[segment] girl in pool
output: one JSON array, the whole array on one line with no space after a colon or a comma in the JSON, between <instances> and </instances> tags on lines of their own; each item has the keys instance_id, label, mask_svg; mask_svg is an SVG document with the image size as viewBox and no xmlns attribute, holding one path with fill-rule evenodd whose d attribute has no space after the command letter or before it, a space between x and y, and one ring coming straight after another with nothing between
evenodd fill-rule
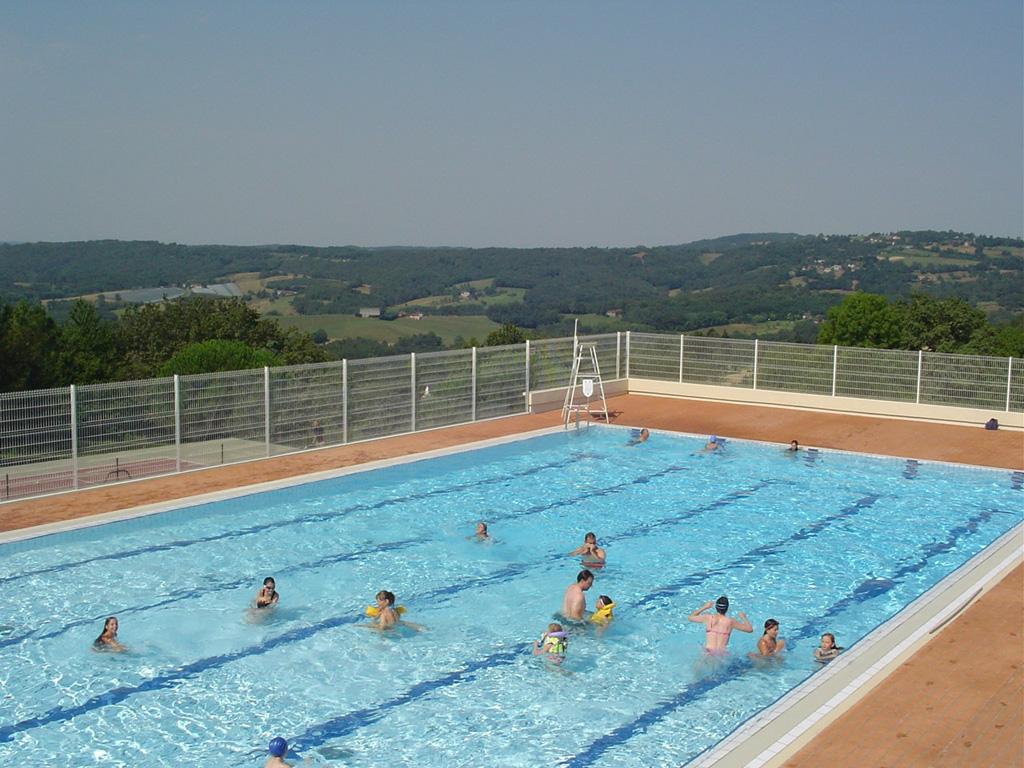
<instances>
[{"instance_id":1,"label":"girl in pool","mask_svg":"<svg viewBox=\"0 0 1024 768\"><path fill-rule=\"evenodd\" d=\"M111 616L106 619L101 633L93 643L93 650L101 652L123 652L127 650L119 641L117 637L118 627L118 621L116 617Z\"/></svg>"},{"instance_id":2,"label":"girl in pool","mask_svg":"<svg viewBox=\"0 0 1024 768\"><path fill-rule=\"evenodd\" d=\"M396 597L391 591L381 590L375 597L376 606L369 606L365 613L373 619L369 624L359 625L365 628L381 631L393 629L399 626L408 627L418 632L426 630L424 626L399 619L400 615L406 611L403 606L395 606Z\"/></svg>"},{"instance_id":3,"label":"girl in pool","mask_svg":"<svg viewBox=\"0 0 1024 768\"><path fill-rule=\"evenodd\" d=\"M821 637L820 646L814 649L813 655L815 660L822 663L826 663L834 659L844 650L836 645L834 634L826 632Z\"/></svg>"},{"instance_id":4,"label":"girl in pool","mask_svg":"<svg viewBox=\"0 0 1024 768\"><path fill-rule=\"evenodd\" d=\"M567 634L560 623L553 622L548 625L548 629L543 633L538 641L534 641L533 655L538 656L542 655L549 661L556 664L560 664L564 661L568 645Z\"/></svg>"},{"instance_id":5,"label":"girl in pool","mask_svg":"<svg viewBox=\"0 0 1024 768\"><path fill-rule=\"evenodd\" d=\"M739 619L734 619L728 616L729 600L724 594L715 601L709 601L688 616L688 621L704 624L706 633L705 644L705 653L710 656L724 656L732 630L737 630L749 633L754 631L744 612L737 613ZM716 615L702 615L706 609L715 607Z\"/></svg>"},{"instance_id":6,"label":"girl in pool","mask_svg":"<svg viewBox=\"0 0 1024 768\"><path fill-rule=\"evenodd\" d=\"M757 653L752 653L748 655L755 659L777 658L785 648L785 639L778 639L779 623L776 619L770 618L764 622L764 632L757 645Z\"/></svg>"},{"instance_id":7,"label":"girl in pool","mask_svg":"<svg viewBox=\"0 0 1024 768\"><path fill-rule=\"evenodd\" d=\"M274 607L279 603L279 595L276 591L276 583L273 577L268 577L264 579L262 587L256 595L254 606L257 609L262 609Z\"/></svg>"}]
</instances>

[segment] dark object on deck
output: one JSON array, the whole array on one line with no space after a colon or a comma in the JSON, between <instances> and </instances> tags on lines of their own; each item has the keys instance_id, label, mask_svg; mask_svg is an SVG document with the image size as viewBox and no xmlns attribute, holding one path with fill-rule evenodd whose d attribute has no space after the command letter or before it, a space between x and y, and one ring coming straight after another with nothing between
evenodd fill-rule
<instances>
[{"instance_id":1,"label":"dark object on deck","mask_svg":"<svg viewBox=\"0 0 1024 768\"><path fill-rule=\"evenodd\" d=\"M999 426L998 420L995 418L991 418L985 423L984 428L987 430L998 430Z\"/></svg>"}]
</instances>

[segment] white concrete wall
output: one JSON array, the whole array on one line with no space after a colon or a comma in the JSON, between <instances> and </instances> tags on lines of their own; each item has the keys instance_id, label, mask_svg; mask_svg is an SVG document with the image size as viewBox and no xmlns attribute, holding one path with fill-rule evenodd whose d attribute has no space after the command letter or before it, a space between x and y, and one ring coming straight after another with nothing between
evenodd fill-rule
<instances>
[{"instance_id":1,"label":"white concrete wall","mask_svg":"<svg viewBox=\"0 0 1024 768\"><path fill-rule=\"evenodd\" d=\"M682 383L647 379L629 378L628 393L668 396L736 403L833 412L870 416L907 419L979 426L994 417L998 420L1001 428L1024 429L1024 413L879 400L740 388ZM564 398L564 388L560 392Z\"/></svg>"},{"instance_id":2,"label":"white concrete wall","mask_svg":"<svg viewBox=\"0 0 1024 768\"><path fill-rule=\"evenodd\" d=\"M529 396L529 405L531 413L539 413L554 410L560 410L563 405L568 387L530 391ZM611 397L616 395L627 394L627 379L619 379L603 382L606 397ZM592 410L601 407L600 392L595 385L595 392L590 401ZM582 394L581 387L578 386L576 394L577 402L585 402L586 398Z\"/></svg>"}]
</instances>

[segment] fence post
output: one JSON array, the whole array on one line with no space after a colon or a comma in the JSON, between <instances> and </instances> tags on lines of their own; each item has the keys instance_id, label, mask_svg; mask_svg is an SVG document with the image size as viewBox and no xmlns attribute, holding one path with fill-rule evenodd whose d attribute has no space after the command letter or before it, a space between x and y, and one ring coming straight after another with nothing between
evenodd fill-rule
<instances>
[{"instance_id":1,"label":"fence post","mask_svg":"<svg viewBox=\"0 0 1024 768\"><path fill-rule=\"evenodd\" d=\"M682 333L680 336L679 355L679 383L681 384L683 381L683 365L684 345L684 341L685 337Z\"/></svg>"},{"instance_id":2,"label":"fence post","mask_svg":"<svg viewBox=\"0 0 1024 768\"><path fill-rule=\"evenodd\" d=\"M180 381L178 373L173 375L174 408L175 448L175 471L181 473L181 410Z\"/></svg>"},{"instance_id":3,"label":"fence post","mask_svg":"<svg viewBox=\"0 0 1024 768\"><path fill-rule=\"evenodd\" d=\"M626 331L626 347L625 351L626 363L626 378L629 379L630 377L630 368L631 346L631 331Z\"/></svg>"},{"instance_id":4,"label":"fence post","mask_svg":"<svg viewBox=\"0 0 1024 768\"><path fill-rule=\"evenodd\" d=\"M347 359L342 359L342 374L343 378L342 385L342 407L343 411L342 418L342 430L343 444L348 444L348 390Z\"/></svg>"},{"instance_id":5,"label":"fence post","mask_svg":"<svg viewBox=\"0 0 1024 768\"><path fill-rule=\"evenodd\" d=\"M530 355L531 351L530 340L526 338L525 343L525 379L524 402L524 413L530 413L530 397L531 393L530 376Z\"/></svg>"},{"instance_id":6,"label":"fence post","mask_svg":"<svg viewBox=\"0 0 1024 768\"><path fill-rule=\"evenodd\" d=\"M833 350L833 360L832 383L832 397L836 396L837 369L838 349L838 345L834 345Z\"/></svg>"},{"instance_id":7,"label":"fence post","mask_svg":"<svg viewBox=\"0 0 1024 768\"><path fill-rule=\"evenodd\" d=\"M471 421L476 421L477 407L477 349L474 345L472 349L471 388L472 401L471 410Z\"/></svg>"},{"instance_id":8,"label":"fence post","mask_svg":"<svg viewBox=\"0 0 1024 768\"><path fill-rule=\"evenodd\" d=\"M1011 386L1012 380L1013 358L1011 355L1008 359L1007 387L1006 396L1006 406L1005 408L1006 412L1010 412L1011 398Z\"/></svg>"},{"instance_id":9,"label":"fence post","mask_svg":"<svg viewBox=\"0 0 1024 768\"><path fill-rule=\"evenodd\" d=\"M271 454L271 422L270 399L270 370L268 366L264 366L264 397L265 419L265 451L268 458Z\"/></svg>"},{"instance_id":10,"label":"fence post","mask_svg":"<svg viewBox=\"0 0 1024 768\"><path fill-rule=\"evenodd\" d=\"M621 338L622 332L617 330L616 335L616 379L621 379L621 367L620 363L621 353Z\"/></svg>"},{"instance_id":11,"label":"fence post","mask_svg":"<svg viewBox=\"0 0 1024 768\"><path fill-rule=\"evenodd\" d=\"M758 366L759 340L755 338L754 349L753 374L753 390L757 390Z\"/></svg>"},{"instance_id":12,"label":"fence post","mask_svg":"<svg viewBox=\"0 0 1024 768\"><path fill-rule=\"evenodd\" d=\"M416 381L416 359L415 352L410 352L410 358L411 376L410 380L411 394L411 431L416 432L416 390L417 386Z\"/></svg>"},{"instance_id":13,"label":"fence post","mask_svg":"<svg viewBox=\"0 0 1024 768\"><path fill-rule=\"evenodd\" d=\"M79 489L79 483L78 437L77 424L77 394L75 384L70 385L70 414L72 466L73 480L73 489Z\"/></svg>"},{"instance_id":14,"label":"fence post","mask_svg":"<svg viewBox=\"0 0 1024 768\"><path fill-rule=\"evenodd\" d=\"M923 350L919 350L918 357L918 361L916 385L916 392L915 403L920 405L920 398L922 374Z\"/></svg>"}]
</instances>

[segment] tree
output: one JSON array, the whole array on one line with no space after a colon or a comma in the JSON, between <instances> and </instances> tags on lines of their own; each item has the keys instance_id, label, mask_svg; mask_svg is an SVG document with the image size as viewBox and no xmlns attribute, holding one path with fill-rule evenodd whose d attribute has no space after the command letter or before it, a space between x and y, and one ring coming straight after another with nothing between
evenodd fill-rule
<instances>
[{"instance_id":1,"label":"tree","mask_svg":"<svg viewBox=\"0 0 1024 768\"><path fill-rule=\"evenodd\" d=\"M59 334L57 327L41 305L28 303L23 301L12 307L0 304L0 391L14 391L45 388L59 384L59 373L57 357Z\"/></svg>"},{"instance_id":2,"label":"tree","mask_svg":"<svg viewBox=\"0 0 1024 768\"><path fill-rule=\"evenodd\" d=\"M169 358L159 369L159 376L169 376L175 374L184 375L253 369L280 364L278 358L270 350L253 348L241 341L214 339L188 345Z\"/></svg>"},{"instance_id":3,"label":"tree","mask_svg":"<svg viewBox=\"0 0 1024 768\"><path fill-rule=\"evenodd\" d=\"M883 296L858 292L847 296L840 304L830 308L818 336L818 343L858 347L901 348L902 336L900 312L891 305Z\"/></svg>"},{"instance_id":4,"label":"tree","mask_svg":"<svg viewBox=\"0 0 1024 768\"><path fill-rule=\"evenodd\" d=\"M319 328L313 332L312 336L312 340L314 343L319 345L326 344L329 339L327 332L323 328Z\"/></svg>"},{"instance_id":5,"label":"tree","mask_svg":"<svg viewBox=\"0 0 1024 768\"><path fill-rule=\"evenodd\" d=\"M76 300L72 305L67 318L60 330L59 367L62 381L77 384L87 384L108 381L114 378L117 365L114 325L104 320L94 306L82 300Z\"/></svg>"},{"instance_id":6,"label":"tree","mask_svg":"<svg viewBox=\"0 0 1024 768\"><path fill-rule=\"evenodd\" d=\"M485 346L496 346L520 344L526 342L526 337L523 331L517 326L511 322L507 322L496 330L489 333L485 341Z\"/></svg>"},{"instance_id":7,"label":"tree","mask_svg":"<svg viewBox=\"0 0 1024 768\"><path fill-rule=\"evenodd\" d=\"M900 303L904 338L902 345L905 349L945 352L961 351L974 335L988 325L984 312L971 306L960 298L937 299L923 294L916 294L907 301Z\"/></svg>"}]
</instances>

